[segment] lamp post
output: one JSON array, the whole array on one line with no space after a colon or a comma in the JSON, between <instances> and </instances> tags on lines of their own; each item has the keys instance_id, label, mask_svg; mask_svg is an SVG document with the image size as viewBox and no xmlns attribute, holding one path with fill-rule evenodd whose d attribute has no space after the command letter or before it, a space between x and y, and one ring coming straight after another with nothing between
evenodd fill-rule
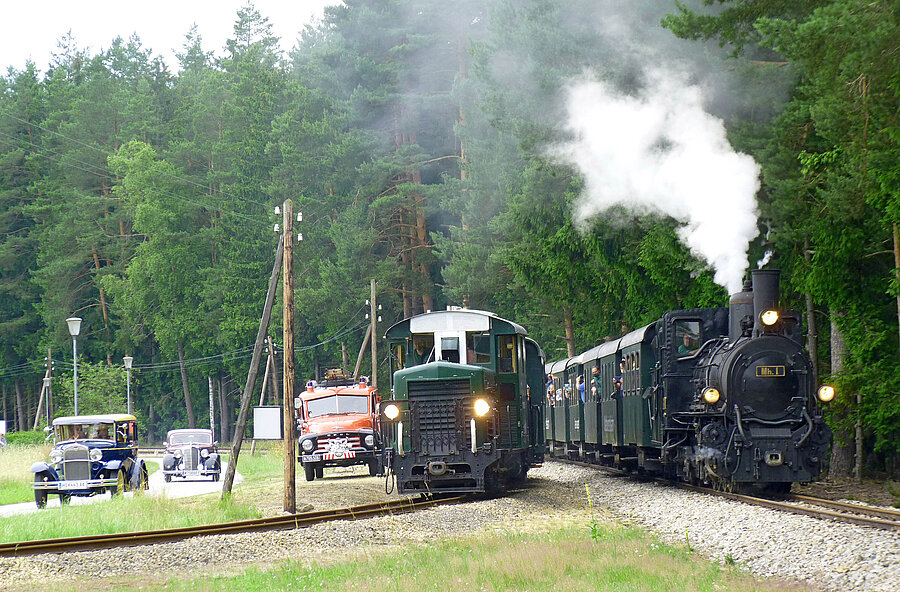
<instances>
[{"instance_id":1,"label":"lamp post","mask_svg":"<svg viewBox=\"0 0 900 592\"><path fill-rule=\"evenodd\" d=\"M132 366L133 360L133 356L125 356L123 359L126 370L127 376L127 412L129 415L132 414L132 404L130 388L130 373Z\"/></svg>"},{"instance_id":2,"label":"lamp post","mask_svg":"<svg viewBox=\"0 0 900 592\"><path fill-rule=\"evenodd\" d=\"M68 325L69 334L73 337L73 356L74 378L74 414L78 416L78 384L77 361L77 336L79 336L82 319L78 317L73 317L65 319Z\"/></svg>"}]
</instances>

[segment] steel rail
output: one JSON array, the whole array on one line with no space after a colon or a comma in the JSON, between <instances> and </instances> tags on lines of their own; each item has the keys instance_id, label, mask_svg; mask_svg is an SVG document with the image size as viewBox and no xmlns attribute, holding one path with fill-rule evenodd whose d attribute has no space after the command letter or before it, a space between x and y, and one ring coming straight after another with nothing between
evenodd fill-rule
<instances>
[{"instance_id":1,"label":"steel rail","mask_svg":"<svg viewBox=\"0 0 900 592\"><path fill-rule=\"evenodd\" d=\"M106 534L5 543L0 544L0 556L14 557L44 553L58 553L99 549L112 547L149 545L177 541L192 537L253 532L296 529L336 520L351 520L411 512L443 504L460 502L464 497L404 499L330 510L324 510L218 524L166 529L153 531Z\"/></svg>"}]
</instances>

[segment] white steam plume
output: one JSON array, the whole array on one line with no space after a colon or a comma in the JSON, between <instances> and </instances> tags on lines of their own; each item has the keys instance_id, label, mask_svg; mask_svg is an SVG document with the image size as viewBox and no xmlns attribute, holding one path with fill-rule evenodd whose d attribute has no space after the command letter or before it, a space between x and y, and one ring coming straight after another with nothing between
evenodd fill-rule
<instances>
[{"instance_id":1,"label":"white steam plume","mask_svg":"<svg viewBox=\"0 0 900 592\"><path fill-rule=\"evenodd\" d=\"M576 205L575 224L582 227L589 226L589 220L616 204L641 212L654 211L671 216L682 224L678 236L694 255L703 259L715 269L714 280L732 293L740 291L747 264L746 254L750 241L757 235L755 194L759 188L759 167L750 156L735 152L728 142L723 122L704 111L702 90L668 74L648 73L645 89L637 96L628 96L601 82L589 81L572 84L567 97L568 127L575 139L552 150L555 156L579 168L586 181L585 190Z\"/></svg>"}]
</instances>

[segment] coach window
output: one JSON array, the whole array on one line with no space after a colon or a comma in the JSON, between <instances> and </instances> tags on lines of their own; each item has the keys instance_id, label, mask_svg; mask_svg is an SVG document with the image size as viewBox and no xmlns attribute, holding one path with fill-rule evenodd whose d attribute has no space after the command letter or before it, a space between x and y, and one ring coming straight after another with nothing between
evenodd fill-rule
<instances>
[{"instance_id":1,"label":"coach window","mask_svg":"<svg viewBox=\"0 0 900 592\"><path fill-rule=\"evenodd\" d=\"M678 357L685 357L693 355L698 350L701 343L700 321L696 321L680 320L675 322L675 346Z\"/></svg>"},{"instance_id":2,"label":"coach window","mask_svg":"<svg viewBox=\"0 0 900 592\"><path fill-rule=\"evenodd\" d=\"M498 338L498 371L502 373L512 373L516 372L516 360L515 335L500 335Z\"/></svg>"}]
</instances>

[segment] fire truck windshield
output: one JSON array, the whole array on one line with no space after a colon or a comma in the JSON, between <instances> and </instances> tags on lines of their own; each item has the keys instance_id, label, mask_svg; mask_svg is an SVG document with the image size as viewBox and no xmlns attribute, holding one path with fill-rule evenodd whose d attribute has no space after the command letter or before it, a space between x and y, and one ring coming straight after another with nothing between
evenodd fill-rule
<instances>
[{"instance_id":1,"label":"fire truck windshield","mask_svg":"<svg viewBox=\"0 0 900 592\"><path fill-rule=\"evenodd\" d=\"M310 400L306 403L308 410L308 415L310 418L332 414L348 414L353 413L360 414L364 414L368 413L368 399L366 396L344 395L326 397Z\"/></svg>"}]
</instances>

